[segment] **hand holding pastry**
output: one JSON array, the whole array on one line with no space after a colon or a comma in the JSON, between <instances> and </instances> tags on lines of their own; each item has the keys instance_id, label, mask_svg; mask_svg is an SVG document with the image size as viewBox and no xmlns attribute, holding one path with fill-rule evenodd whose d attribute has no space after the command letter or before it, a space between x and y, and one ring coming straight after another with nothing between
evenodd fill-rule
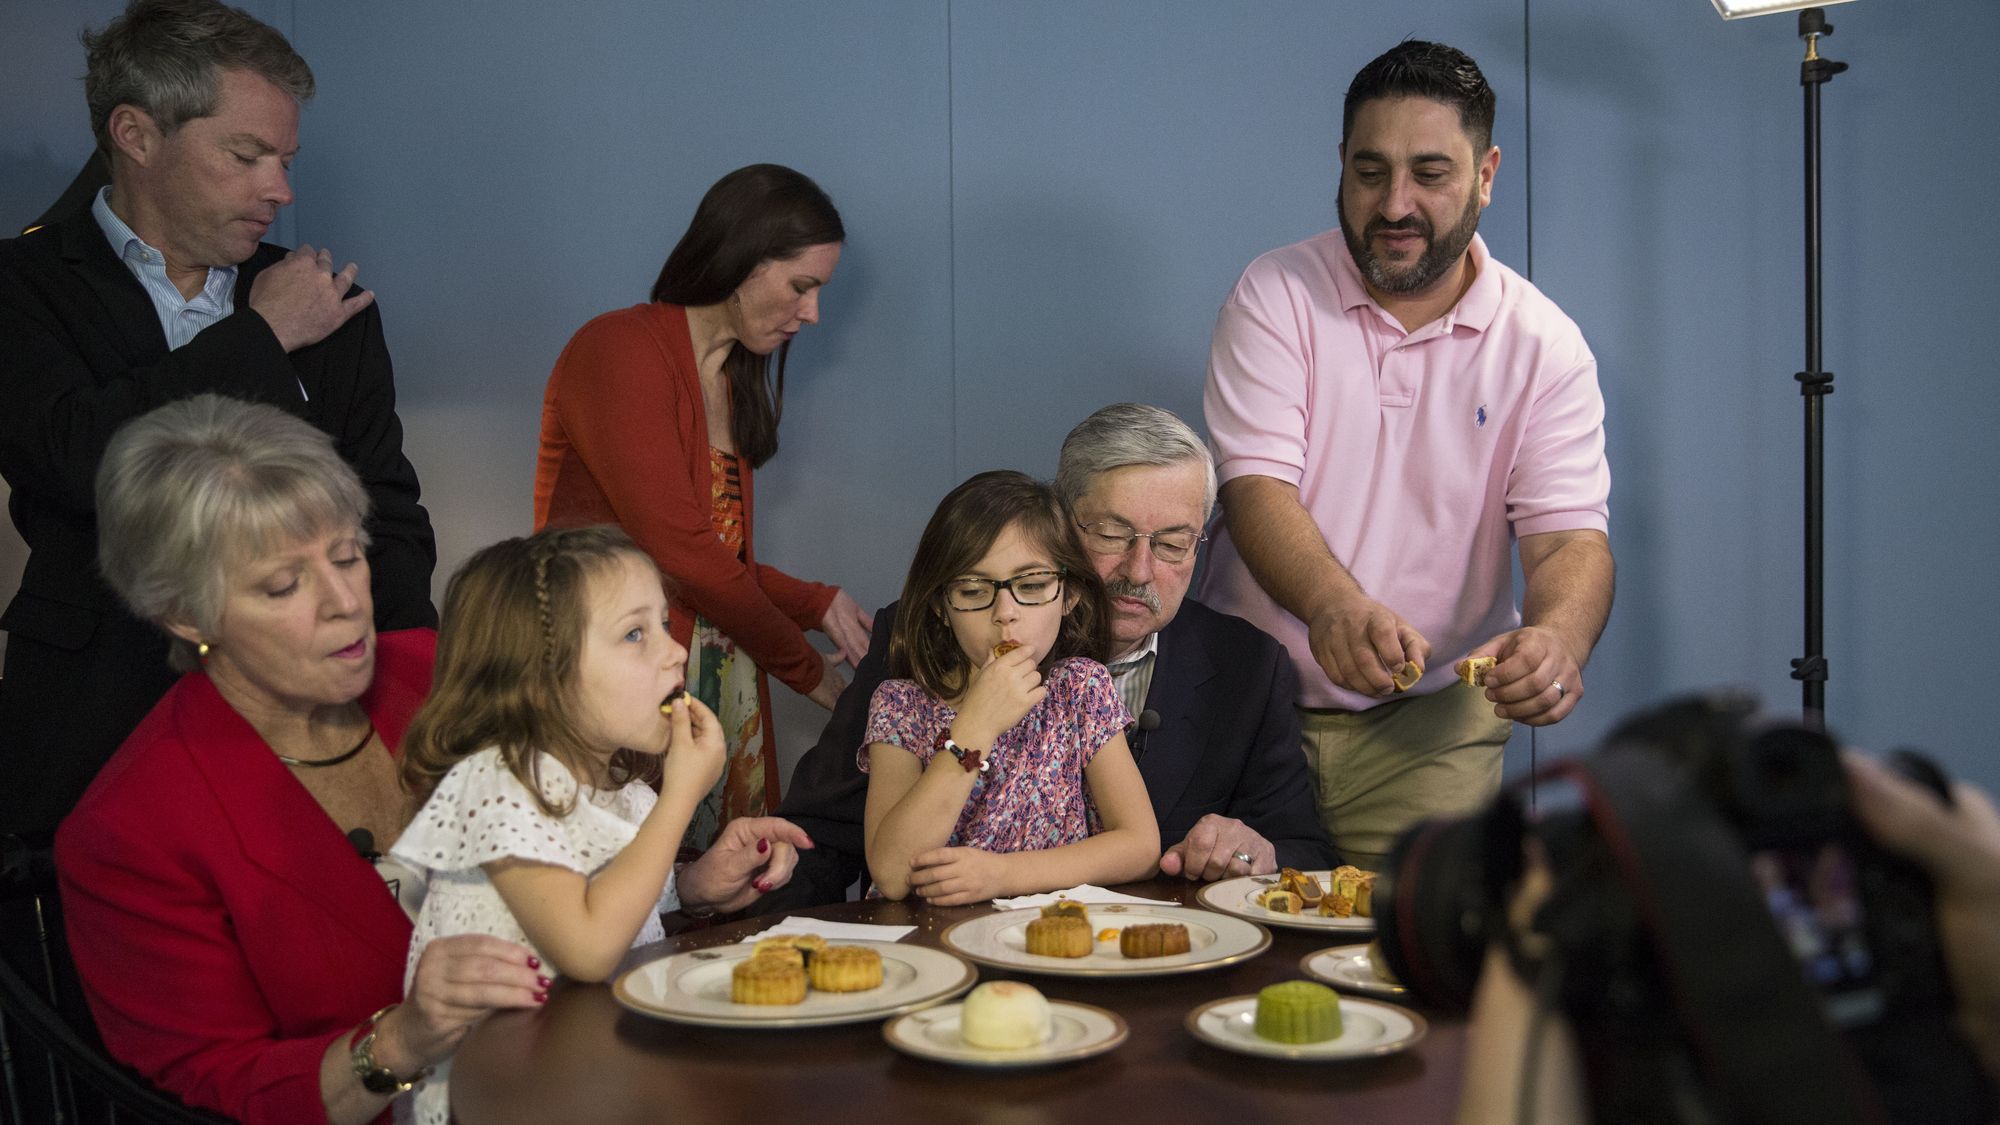
<instances>
[{"instance_id":1,"label":"hand holding pastry","mask_svg":"<svg viewBox=\"0 0 2000 1125\"><path fill-rule=\"evenodd\" d=\"M661 790L662 794L678 794L692 801L698 801L713 787L725 764L726 752L718 718L706 705L682 690L661 705L669 717L670 737L666 747Z\"/></svg>"},{"instance_id":2,"label":"hand holding pastry","mask_svg":"<svg viewBox=\"0 0 2000 1125\"><path fill-rule=\"evenodd\" d=\"M1357 592L1354 597L1333 604L1309 620L1309 644L1315 660L1335 685L1364 695L1385 696L1404 689L1396 687L1399 682L1412 683L1430 657L1430 643L1393 609Z\"/></svg>"},{"instance_id":3,"label":"hand holding pastry","mask_svg":"<svg viewBox=\"0 0 2000 1125\"><path fill-rule=\"evenodd\" d=\"M1494 703L1496 716L1536 726L1556 723L1573 711L1584 693L1583 675L1577 660L1554 632L1537 626L1526 626L1493 638L1471 651L1461 666L1487 656L1497 661L1485 671L1483 682L1486 698Z\"/></svg>"},{"instance_id":4,"label":"hand holding pastry","mask_svg":"<svg viewBox=\"0 0 2000 1125\"><path fill-rule=\"evenodd\" d=\"M994 740L1018 723L1047 693L1031 649L1017 646L970 671L967 688L957 707L958 716L951 729L953 739L969 749L990 750Z\"/></svg>"}]
</instances>

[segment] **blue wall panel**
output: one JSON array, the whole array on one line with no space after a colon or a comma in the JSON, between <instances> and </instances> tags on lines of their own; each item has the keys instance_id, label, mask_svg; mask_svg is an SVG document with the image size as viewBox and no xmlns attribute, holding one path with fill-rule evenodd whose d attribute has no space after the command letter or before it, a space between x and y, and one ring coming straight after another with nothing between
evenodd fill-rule
<instances>
[{"instance_id":1,"label":"blue wall panel","mask_svg":"<svg viewBox=\"0 0 2000 1125\"><path fill-rule=\"evenodd\" d=\"M1520 137L1521 35L1518 8L1506 3L1402 5L1394 17L1363 3L1082 5L1049 3L956 5L953 19L954 321L963 455L967 472L1006 463L1051 470L1062 436L1075 421L1108 402L1140 398L1172 409L1198 426L1209 335L1218 308L1246 264L1263 251L1334 227L1342 97L1354 70L1407 33L1444 36L1467 27L1448 13L1485 10L1496 35L1470 40L1509 109L1497 142L1510 149ZM1485 225L1497 252L1516 258L1527 212L1510 164Z\"/></svg>"},{"instance_id":2,"label":"blue wall panel","mask_svg":"<svg viewBox=\"0 0 2000 1125\"><path fill-rule=\"evenodd\" d=\"M1614 469L1613 534L1622 573L1614 623L1591 669L1592 705L1549 740L1568 748L1649 696L1723 684L1749 686L1778 708L1799 706L1788 662L1803 653L1802 402L1792 375L1804 366L1801 46L1793 15L1724 23L1704 3L1649 4L1643 16L1585 0L1534 0L1532 25L1536 280L1582 324L1601 362ZM2000 534L1990 483L2000 469L1991 438L1999 424L1983 327L1998 294L1993 267L2000 240L1985 212L1999 162L1990 136L2000 96L1973 57L1940 45L1983 41L2000 31L2000 7L1977 0L1927 4L1859 3L1827 9L1836 29L1824 52L1853 66L1823 89L1825 367L1838 377L1827 410L1826 638L1829 724L1856 744L1929 744L1959 772L2000 785L2000 763L1982 720L1990 679L1983 656L2000 626L1989 577Z\"/></svg>"},{"instance_id":3,"label":"blue wall panel","mask_svg":"<svg viewBox=\"0 0 2000 1125\"><path fill-rule=\"evenodd\" d=\"M760 552L801 574L846 585L870 605L894 598L916 536L938 496L970 472L1005 464L1048 473L1063 432L1089 409L1121 397L1154 400L1197 422L1208 335L1221 298L1256 253L1332 226L1340 99L1354 68L1405 34L1450 40L1478 56L1499 93L1502 170L1482 232L1581 324L1600 360L1608 407L1620 600L1577 717L1537 736L1543 754L1582 750L1620 713L1672 691L1735 683L1795 706L1785 662L1800 652L1799 369L1801 364L1798 44L1787 16L1724 24L1702 0L1630 5L1584 0L1329 0L1258 4L958 2L458 5L270 0L247 6L289 33L320 75L282 238L329 244L380 292L415 458L440 530L444 573L480 544L525 528L541 387L558 349L589 315L639 300L705 186L740 163L777 159L818 177L843 209L852 237L818 326L797 343L781 455L760 477ZM1982 715L1997 614L1987 572L2000 552L1991 436L1999 422L1983 330L1996 300L1992 123L2000 102L1971 48L2000 34L2000 7L1987 0L1867 1L1835 8L1829 54L1855 64L1826 90L1827 364L1839 377L1829 410L1828 641L1832 722L1857 742L1937 745L1956 769L2000 787ZM0 223L23 223L61 188L88 151L74 30L117 11L116 0L0 4ZM788 757L816 733L817 713L787 701L780 717Z\"/></svg>"}]
</instances>

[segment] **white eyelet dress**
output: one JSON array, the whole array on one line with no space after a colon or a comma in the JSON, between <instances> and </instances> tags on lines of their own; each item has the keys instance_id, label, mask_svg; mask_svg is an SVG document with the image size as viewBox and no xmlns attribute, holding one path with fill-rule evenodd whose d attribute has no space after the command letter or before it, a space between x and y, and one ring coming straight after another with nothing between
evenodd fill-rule
<instances>
[{"instance_id":1,"label":"white eyelet dress","mask_svg":"<svg viewBox=\"0 0 2000 1125\"><path fill-rule=\"evenodd\" d=\"M574 801L568 816L555 817L543 812L494 747L469 756L451 769L392 849L391 855L427 875L427 890L415 924L405 975L406 993L423 950L433 938L470 933L486 934L532 946L480 865L509 858L544 862L591 876L631 842L658 798L647 785L637 782L607 792L580 785L559 761L547 753L538 754L537 773L542 791L557 808ZM414 1120L423 1125L446 1125L448 1117L449 1059L415 1091L414 1108L398 1103L398 1121ZM632 945L662 940L664 933L657 913L648 916ZM679 909L671 876L662 891L660 913Z\"/></svg>"}]
</instances>

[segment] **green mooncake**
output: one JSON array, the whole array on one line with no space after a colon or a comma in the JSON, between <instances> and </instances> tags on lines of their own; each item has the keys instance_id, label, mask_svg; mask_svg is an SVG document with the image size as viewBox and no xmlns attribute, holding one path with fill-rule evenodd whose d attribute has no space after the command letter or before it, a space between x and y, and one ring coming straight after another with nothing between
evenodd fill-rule
<instances>
[{"instance_id":1,"label":"green mooncake","mask_svg":"<svg viewBox=\"0 0 2000 1125\"><path fill-rule=\"evenodd\" d=\"M1254 1031L1258 1036L1278 1042L1296 1044L1321 1042L1338 1037L1342 1030L1338 996L1333 989L1315 982L1294 980L1268 986L1259 991L1255 1013Z\"/></svg>"}]
</instances>

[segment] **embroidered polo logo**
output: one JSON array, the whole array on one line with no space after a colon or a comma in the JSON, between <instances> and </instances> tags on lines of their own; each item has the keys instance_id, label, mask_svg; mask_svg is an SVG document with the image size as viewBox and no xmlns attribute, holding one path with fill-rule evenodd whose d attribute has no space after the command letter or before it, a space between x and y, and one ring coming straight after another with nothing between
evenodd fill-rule
<instances>
[{"instance_id":1,"label":"embroidered polo logo","mask_svg":"<svg viewBox=\"0 0 2000 1125\"><path fill-rule=\"evenodd\" d=\"M1487 413L1483 405L1476 409L1475 420L1476 427L1483 428L1487 420Z\"/></svg>"}]
</instances>

